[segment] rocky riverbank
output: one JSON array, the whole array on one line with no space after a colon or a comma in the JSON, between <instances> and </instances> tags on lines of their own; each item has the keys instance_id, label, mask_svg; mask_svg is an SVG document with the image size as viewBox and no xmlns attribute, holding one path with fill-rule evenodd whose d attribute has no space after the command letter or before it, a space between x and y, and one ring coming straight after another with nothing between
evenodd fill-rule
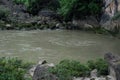
<instances>
[{"instance_id":1,"label":"rocky riverbank","mask_svg":"<svg viewBox=\"0 0 120 80\"><path fill-rule=\"evenodd\" d=\"M75 77L71 76L73 77L69 80L120 80L119 76L120 74L120 68L119 70L120 66L120 62L119 64L120 60L120 57L117 56L112 54L113 53L108 53L106 54L105 55L105 59L107 62L109 66L109 75L104 76L100 75L98 76L99 71L96 69L92 70L90 73L90 77L86 76L82 77ZM54 74L49 72L49 68L54 68L55 66L53 63L49 64L44 60L45 61L40 61L37 65L32 68L31 68L29 72L32 77L33 80L62 80L58 78L60 77L59 75L59 77ZM67 75L66 77L68 77Z\"/></svg>"},{"instance_id":2,"label":"rocky riverbank","mask_svg":"<svg viewBox=\"0 0 120 80\"><path fill-rule=\"evenodd\" d=\"M57 12L53 10L47 9L42 9L40 10L38 15L33 15L28 12L26 6L22 4L17 4L15 3L11 0L1 0L0 3L0 30L44 30L48 29L53 30L59 29L76 30L81 30L90 31L101 34L112 34L114 36L118 35L120 32L120 27L119 12L118 14L113 16L113 13L110 13L110 11L108 11L108 8L112 8L109 6L108 5L107 10L104 5L103 7L104 11L100 19L99 20L94 16L87 16L83 19L77 19L73 18L73 19L69 21L65 21L61 15ZM112 7L117 9L116 6L114 6ZM109 1L106 5L110 3ZM114 5L116 5L115 2ZM115 11L114 13L116 13ZM118 9L119 11L119 8Z\"/></svg>"}]
</instances>

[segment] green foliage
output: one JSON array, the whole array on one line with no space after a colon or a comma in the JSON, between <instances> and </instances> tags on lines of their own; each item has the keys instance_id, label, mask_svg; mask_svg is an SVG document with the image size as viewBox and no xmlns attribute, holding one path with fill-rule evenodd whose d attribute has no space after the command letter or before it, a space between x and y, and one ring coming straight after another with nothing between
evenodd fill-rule
<instances>
[{"instance_id":1,"label":"green foliage","mask_svg":"<svg viewBox=\"0 0 120 80\"><path fill-rule=\"evenodd\" d=\"M26 73L26 71L29 67L31 65L27 63L23 63L22 61L15 58L0 58L0 80L25 80L25 77L24 77Z\"/></svg>"},{"instance_id":2,"label":"green foliage","mask_svg":"<svg viewBox=\"0 0 120 80\"><path fill-rule=\"evenodd\" d=\"M97 17L100 15L102 8L101 10L102 7L101 6L102 0L60 0L60 7L59 11L63 16L66 20L69 20L70 17L70 19L74 17L77 18L75 17L80 18L84 18L86 16L93 15Z\"/></svg>"},{"instance_id":3,"label":"green foliage","mask_svg":"<svg viewBox=\"0 0 120 80\"><path fill-rule=\"evenodd\" d=\"M0 6L0 19L5 20L6 20L10 12L9 9L1 5Z\"/></svg>"},{"instance_id":4,"label":"green foliage","mask_svg":"<svg viewBox=\"0 0 120 80\"><path fill-rule=\"evenodd\" d=\"M108 65L106 61L102 59L99 59L95 61L90 60L92 61L88 61L87 66L88 64L88 66L91 70L96 69L98 70L98 75L108 75Z\"/></svg>"},{"instance_id":5,"label":"green foliage","mask_svg":"<svg viewBox=\"0 0 120 80\"><path fill-rule=\"evenodd\" d=\"M12 1L18 4L26 4L24 5L29 6L29 1L31 0L14 0Z\"/></svg>"},{"instance_id":6,"label":"green foliage","mask_svg":"<svg viewBox=\"0 0 120 80\"><path fill-rule=\"evenodd\" d=\"M50 68L49 71L56 75L59 79L60 80L70 80L74 77L85 77L90 76L90 72L95 69L99 70L98 71L98 74L101 75L108 75L108 66L106 62L102 59L99 59L95 61L88 61L86 65L82 64L81 63L76 61L64 60L62 61L57 65L53 68Z\"/></svg>"},{"instance_id":7,"label":"green foliage","mask_svg":"<svg viewBox=\"0 0 120 80\"><path fill-rule=\"evenodd\" d=\"M108 30L104 29L106 28L100 27L95 27L88 29L91 30L95 33L102 34L108 34Z\"/></svg>"},{"instance_id":8,"label":"green foliage","mask_svg":"<svg viewBox=\"0 0 120 80\"><path fill-rule=\"evenodd\" d=\"M55 68L51 69L50 70L50 71L58 76L59 80L72 80L70 79L74 76L78 77L79 76L85 76L89 74L89 68L86 66L76 61L62 60L64 61L61 61L58 65L57 64Z\"/></svg>"}]
</instances>

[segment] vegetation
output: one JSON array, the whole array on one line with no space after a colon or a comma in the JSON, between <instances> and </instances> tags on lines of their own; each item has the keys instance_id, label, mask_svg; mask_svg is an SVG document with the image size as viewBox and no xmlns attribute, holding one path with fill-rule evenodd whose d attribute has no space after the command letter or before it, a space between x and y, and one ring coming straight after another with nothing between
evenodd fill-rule
<instances>
[{"instance_id":1,"label":"vegetation","mask_svg":"<svg viewBox=\"0 0 120 80\"><path fill-rule=\"evenodd\" d=\"M97 19L100 15L101 13L102 8L101 10L102 6L101 7L102 0L60 0L60 7L59 11L63 16L65 20L69 20L73 18L85 18L85 16L88 16L92 15L96 16Z\"/></svg>"},{"instance_id":2,"label":"vegetation","mask_svg":"<svg viewBox=\"0 0 120 80\"><path fill-rule=\"evenodd\" d=\"M9 9L1 5L0 6L0 19L3 20L7 20L8 16L10 12Z\"/></svg>"},{"instance_id":3,"label":"vegetation","mask_svg":"<svg viewBox=\"0 0 120 80\"><path fill-rule=\"evenodd\" d=\"M53 68L50 68L50 72L51 72L56 75L59 79L60 80L71 80L71 78L76 77L85 77L83 76L87 77L85 76L90 76L90 72L95 69L99 70L98 71L98 75L108 75L108 66L106 62L102 59L99 59L95 61L88 61L86 65L82 64L81 63L76 61L64 60L62 61L57 65Z\"/></svg>"},{"instance_id":4,"label":"vegetation","mask_svg":"<svg viewBox=\"0 0 120 80\"><path fill-rule=\"evenodd\" d=\"M28 11L33 14L37 14L40 10L45 8L53 10L57 10L58 8L59 13L66 19L68 20L69 18L78 17L82 17L88 15L86 16L91 15L93 15L97 17L98 18L100 14L102 9L101 10L102 6L101 8L102 4L102 0L15 0L13 1L20 4L24 4L28 7Z\"/></svg>"},{"instance_id":5,"label":"vegetation","mask_svg":"<svg viewBox=\"0 0 120 80\"><path fill-rule=\"evenodd\" d=\"M97 59L96 61L91 60L87 62L87 64L90 70L97 69L98 71L98 75L108 75L108 65L105 60L101 59Z\"/></svg>"},{"instance_id":6,"label":"vegetation","mask_svg":"<svg viewBox=\"0 0 120 80\"><path fill-rule=\"evenodd\" d=\"M16 58L0 58L0 80L26 80L30 79L28 77L26 78L25 76L26 72L28 69L30 65L29 63L24 63L20 60L19 60Z\"/></svg>"}]
</instances>

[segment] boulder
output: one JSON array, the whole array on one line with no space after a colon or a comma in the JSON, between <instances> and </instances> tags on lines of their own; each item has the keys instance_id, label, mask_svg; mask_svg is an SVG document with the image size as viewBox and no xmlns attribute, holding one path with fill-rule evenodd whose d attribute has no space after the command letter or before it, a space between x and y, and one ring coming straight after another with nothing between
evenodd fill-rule
<instances>
[{"instance_id":1,"label":"boulder","mask_svg":"<svg viewBox=\"0 0 120 80\"><path fill-rule=\"evenodd\" d=\"M46 18L47 17L53 19L60 20L60 15L53 11L48 9L44 9L40 11L39 11L38 15Z\"/></svg>"},{"instance_id":2,"label":"boulder","mask_svg":"<svg viewBox=\"0 0 120 80\"><path fill-rule=\"evenodd\" d=\"M38 64L33 66L29 71L29 73L32 78L32 80L57 80L57 77L51 73L49 72L49 68L52 67L54 67L54 64L52 63L48 64L46 60L42 60L38 62Z\"/></svg>"},{"instance_id":3,"label":"boulder","mask_svg":"<svg viewBox=\"0 0 120 80\"><path fill-rule=\"evenodd\" d=\"M112 76L108 75L106 78L106 80L114 80Z\"/></svg>"},{"instance_id":4,"label":"boulder","mask_svg":"<svg viewBox=\"0 0 120 80\"><path fill-rule=\"evenodd\" d=\"M120 2L119 0L104 0L103 13L101 17L100 25L104 28L111 31L114 31L115 27L116 29L116 24L112 23L115 21L112 20L113 18L119 10L119 6Z\"/></svg>"},{"instance_id":5,"label":"boulder","mask_svg":"<svg viewBox=\"0 0 120 80\"><path fill-rule=\"evenodd\" d=\"M98 75L97 70L98 69L95 69L92 71L91 72L90 76L91 74L91 78L97 78Z\"/></svg>"},{"instance_id":6,"label":"boulder","mask_svg":"<svg viewBox=\"0 0 120 80\"><path fill-rule=\"evenodd\" d=\"M111 53L107 53L106 55L105 53L105 59L108 63L109 65L110 76L114 77L113 78L113 80L120 80L120 57L117 55L115 55Z\"/></svg>"},{"instance_id":7,"label":"boulder","mask_svg":"<svg viewBox=\"0 0 120 80\"><path fill-rule=\"evenodd\" d=\"M91 16L87 17L85 17L87 18L82 20L78 19L80 20L73 19L72 22L73 25L78 27L79 29L83 28L81 29L87 29L97 27L99 27L99 23L95 17Z\"/></svg>"},{"instance_id":8,"label":"boulder","mask_svg":"<svg viewBox=\"0 0 120 80\"><path fill-rule=\"evenodd\" d=\"M50 67L42 65L37 65L37 66L34 72L32 80L57 80L57 77L51 73L50 73L48 69Z\"/></svg>"}]
</instances>

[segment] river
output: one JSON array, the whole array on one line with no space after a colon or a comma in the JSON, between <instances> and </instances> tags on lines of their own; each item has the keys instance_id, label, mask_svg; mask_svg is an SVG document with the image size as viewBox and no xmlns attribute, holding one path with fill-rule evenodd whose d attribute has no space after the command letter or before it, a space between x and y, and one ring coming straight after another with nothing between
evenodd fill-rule
<instances>
[{"instance_id":1,"label":"river","mask_svg":"<svg viewBox=\"0 0 120 80\"><path fill-rule=\"evenodd\" d=\"M49 30L37 31L38 30L34 31L0 31L0 57L6 57L4 56L11 57L17 57L25 61L30 62L36 62L40 60L46 60L49 62L57 63L62 60L64 59L77 60L82 62L86 62L88 60L99 58L103 58L104 54L108 52L117 53L119 56L120 54L120 39L115 38L107 35L103 35L86 32L79 31L75 31L57 30L53 31Z\"/></svg>"}]
</instances>

